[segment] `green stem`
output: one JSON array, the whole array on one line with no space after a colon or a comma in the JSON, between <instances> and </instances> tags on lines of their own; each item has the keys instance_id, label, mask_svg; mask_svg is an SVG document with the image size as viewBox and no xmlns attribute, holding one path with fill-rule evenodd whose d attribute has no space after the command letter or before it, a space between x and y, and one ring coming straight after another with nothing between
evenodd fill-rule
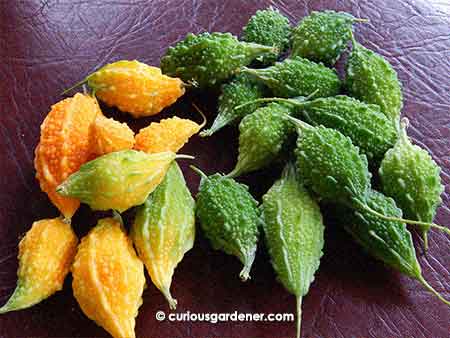
<instances>
[{"instance_id":1,"label":"green stem","mask_svg":"<svg viewBox=\"0 0 450 338\"><path fill-rule=\"evenodd\" d=\"M284 118L295 124L300 130L308 130L306 129L312 130L310 129L316 128L305 122L295 118L287 114L284 114Z\"/></svg>"},{"instance_id":2,"label":"green stem","mask_svg":"<svg viewBox=\"0 0 450 338\"><path fill-rule=\"evenodd\" d=\"M426 281L422 275L419 275L417 278L422 284L425 288L433 294L441 301L447 305L450 306L450 301L446 299L438 292Z\"/></svg>"},{"instance_id":3,"label":"green stem","mask_svg":"<svg viewBox=\"0 0 450 338\"><path fill-rule=\"evenodd\" d=\"M297 324L296 333L296 337L299 338L301 337L301 325L302 307L302 296L297 296L296 301L297 299Z\"/></svg>"},{"instance_id":4,"label":"green stem","mask_svg":"<svg viewBox=\"0 0 450 338\"><path fill-rule=\"evenodd\" d=\"M387 216L374 210L364 203L360 201L356 201L357 204L365 210L371 213L376 216L389 221L400 222L409 224L414 225L419 225L432 227L444 232L450 235L450 229L440 225L433 223L429 223L420 221L404 219L399 217Z\"/></svg>"},{"instance_id":5,"label":"green stem","mask_svg":"<svg viewBox=\"0 0 450 338\"><path fill-rule=\"evenodd\" d=\"M193 106L201 116L203 120L201 124L199 126L199 130L203 128L206 124L207 123L207 119L205 115L199 107L194 103L192 103Z\"/></svg>"},{"instance_id":6,"label":"green stem","mask_svg":"<svg viewBox=\"0 0 450 338\"><path fill-rule=\"evenodd\" d=\"M354 18L353 21L355 22L362 23L366 23L370 22L370 20L366 18Z\"/></svg>"},{"instance_id":7,"label":"green stem","mask_svg":"<svg viewBox=\"0 0 450 338\"><path fill-rule=\"evenodd\" d=\"M191 160L195 159L195 157L190 155L182 154L176 154L175 159L191 159Z\"/></svg>"},{"instance_id":8,"label":"green stem","mask_svg":"<svg viewBox=\"0 0 450 338\"><path fill-rule=\"evenodd\" d=\"M195 172L201 176L203 178L207 178L207 175L202 171L200 169L193 165L190 165L190 168Z\"/></svg>"},{"instance_id":9,"label":"green stem","mask_svg":"<svg viewBox=\"0 0 450 338\"><path fill-rule=\"evenodd\" d=\"M88 77L87 77L81 81L77 83L71 87L65 90L60 94L63 95L64 95L76 88L84 84L88 81Z\"/></svg>"}]
</instances>

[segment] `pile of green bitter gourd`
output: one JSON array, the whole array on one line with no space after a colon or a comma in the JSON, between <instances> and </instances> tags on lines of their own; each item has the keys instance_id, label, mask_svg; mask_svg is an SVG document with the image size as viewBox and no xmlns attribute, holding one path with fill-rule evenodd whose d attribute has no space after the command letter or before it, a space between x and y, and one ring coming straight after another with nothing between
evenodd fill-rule
<instances>
[{"instance_id":1,"label":"pile of green bitter gourd","mask_svg":"<svg viewBox=\"0 0 450 338\"><path fill-rule=\"evenodd\" d=\"M208 176L199 169L192 167L202 177L196 203L196 215L206 236L214 248L237 257L244 265L239 277L248 279L255 256L260 231L264 232L267 246L275 272L286 289L297 297L298 309L297 337L300 336L301 302L314 278L323 252L325 227L318 202L332 203L340 214L343 228L371 255L389 266L417 280L446 304L450 303L429 285L422 275L407 223L417 225L422 233L426 250L428 230L433 227L450 233L448 228L432 223L444 188L440 179L440 169L427 151L412 143L407 134L407 119L401 119L402 99L401 84L393 67L382 56L358 43L353 34L353 24L367 21L343 12L325 11L315 12L303 18L294 29L279 11L271 9L257 11L244 28L241 41L228 33L190 35L169 50L160 62L163 72L200 88L222 85L218 104L218 114L210 128L200 133L202 137L210 136L225 126L239 123L239 154L235 168L228 175L216 174ZM268 167L278 160L287 162L281 176L258 203L249 192L248 187L234 180L240 175ZM351 43L344 79L340 79L332 67ZM372 184L372 173L378 173L379 185ZM290 49L287 59L279 60Z\"/></svg>"}]
</instances>

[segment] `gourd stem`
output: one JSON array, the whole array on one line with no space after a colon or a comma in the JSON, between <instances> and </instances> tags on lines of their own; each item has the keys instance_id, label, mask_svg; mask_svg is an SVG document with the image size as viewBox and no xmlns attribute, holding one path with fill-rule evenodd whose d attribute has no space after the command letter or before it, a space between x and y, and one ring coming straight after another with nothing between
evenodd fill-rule
<instances>
[{"instance_id":1,"label":"gourd stem","mask_svg":"<svg viewBox=\"0 0 450 338\"><path fill-rule=\"evenodd\" d=\"M446 299L438 292L426 281L422 275L419 275L417 278L427 290L433 294L441 301L447 305L450 306L450 301Z\"/></svg>"},{"instance_id":2,"label":"gourd stem","mask_svg":"<svg viewBox=\"0 0 450 338\"><path fill-rule=\"evenodd\" d=\"M307 96L306 97L302 97L302 102L298 99L292 98L279 98L275 97L271 98L262 98L253 100L242 104L235 107L234 110L237 110L242 108L248 105L257 103L268 102L281 102L290 104L301 107L308 103L304 101L307 101L314 97L314 95L320 90L318 89L317 89L311 93Z\"/></svg>"},{"instance_id":3,"label":"gourd stem","mask_svg":"<svg viewBox=\"0 0 450 338\"><path fill-rule=\"evenodd\" d=\"M357 49L355 48L359 47L357 46L358 44L353 33L352 29L349 29L350 33L350 36L353 48Z\"/></svg>"},{"instance_id":4,"label":"gourd stem","mask_svg":"<svg viewBox=\"0 0 450 338\"><path fill-rule=\"evenodd\" d=\"M362 23L366 23L370 22L370 20L366 18L354 18L353 21L355 22Z\"/></svg>"},{"instance_id":5,"label":"gourd stem","mask_svg":"<svg viewBox=\"0 0 450 338\"><path fill-rule=\"evenodd\" d=\"M192 103L193 106L201 116L203 120L201 124L199 126L199 130L203 128L206 124L207 123L207 119L205 115L199 107L194 103Z\"/></svg>"},{"instance_id":6,"label":"gourd stem","mask_svg":"<svg viewBox=\"0 0 450 338\"><path fill-rule=\"evenodd\" d=\"M178 159L195 159L195 157L191 155L183 154L176 154L175 158Z\"/></svg>"},{"instance_id":7,"label":"gourd stem","mask_svg":"<svg viewBox=\"0 0 450 338\"><path fill-rule=\"evenodd\" d=\"M299 338L301 337L301 329L302 303L302 296L297 296L296 300L297 314L297 324L296 333L296 337Z\"/></svg>"},{"instance_id":8,"label":"gourd stem","mask_svg":"<svg viewBox=\"0 0 450 338\"><path fill-rule=\"evenodd\" d=\"M207 175L202 171L198 168L193 165L190 165L190 168L195 172L201 176L203 178L207 178Z\"/></svg>"},{"instance_id":9,"label":"gourd stem","mask_svg":"<svg viewBox=\"0 0 450 338\"><path fill-rule=\"evenodd\" d=\"M438 229L450 235L450 229L440 225L434 223L430 223L419 221L406 219L398 217L388 216L385 215L374 210L364 203L357 200L357 204L365 210L371 213L376 216L389 221L400 222L409 224L414 225L418 225L427 226Z\"/></svg>"},{"instance_id":10,"label":"gourd stem","mask_svg":"<svg viewBox=\"0 0 450 338\"><path fill-rule=\"evenodd\" d=\"M250 271L254 261L256 253L256 251L254 251L248 255L246 255L244 261L245 261L244 266L239 275L242 281L248 281L246 280L250 279Z\"/></svg>"},{"instance_id":11,"label":"gourd stem","mask_svg":"<svg viewBox=\"0 0 450 338\"><path fill-rule=\"evenodd\" d=\"M88 81L88 77L86 77L86 78L79 82L75 84L69 88L65 90L60 94L63 95L64 95L76 88L84 84Z\"/></svg>"}]
</instances>

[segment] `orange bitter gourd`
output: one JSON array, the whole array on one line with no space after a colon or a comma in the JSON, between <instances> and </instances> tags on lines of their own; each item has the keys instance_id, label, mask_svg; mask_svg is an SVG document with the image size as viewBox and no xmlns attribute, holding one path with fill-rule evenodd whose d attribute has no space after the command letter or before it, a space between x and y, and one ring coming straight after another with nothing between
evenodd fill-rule
<instances>
[{"instance_id":1,"label":"orange bitter gourd","mask_svg":"<svg viewBox=\"0 0 450 338\"><path fill-rule=\"evenodd\" d=\"M64 197L56 193L56 187L61 183L70 175L78 170L81 165L89 160L92 155L92 151L90 143L91 127L97 115L101 114L100 109L95 99L87 95L77 93L73 97L65 99L52 106L52 109L45 119L41 126L41 134L39 143L35 151L35 159L34 163L36 171L36 176L40 184L41 189L46 192L52 202L66 218L71 218L79 206L79 201L76 199Z\"/></svg>"},{"instance_id":2,"label":"orange bitter gourd","mask_svg":"<svg viewBox=\"0 0 450 338\"><path fill-rule=\"evenodd\" d=\"M0 313L18 310L30 307L38 303L63 288L63 283L75 256L78 240L70 225L59 218L53 219L44 219L33 223L32 227L21 241L19 245L19 258L18 279L17 286L13 294L5 305L0 308Z\"/></svg>"},{"instance_id":3,"label":"orange bitter gourd","mask_svg":"<svg viewBox=\"0 0 450 338\"><path fill-rule=\"evenodd\" d=\"M81 166L79 171L73 174L57 188L57 192L65 196L76 198L87 204L94 210L107 210L111 209L122 212L134 206L143 204L148 196L162 181L172 161L177 157L186 157L186 155L177 155L171 152L166 152L154 154L147 154L143 152L134 150L123 150L104 155Z\"/></svg>"},{"instance_id":4,"label":"orange bitter gourd","mask_svg":"<svg viewBox=\"0 0 450 338\"><path fill-rule=\"evenodd\" d=\"M95 155L102 155L120 150L131 149L133 148L135 142L134 137L134 132L130 129L126 123L121 123L111 118L107 118L102 115L98 115L93 125L93 131L92 136L93 148Z\"/></svg>"},{"instance_id":5,"label":"orange bitter gourd","mask_svg":"<svg viewBox=\"0 0 450 338\"><path fill-rule=\"evenodd\" d=\"M148 126L140 130L135 139L135 149L149 153L156 153L170 151L175 153L182 148L185 143L205 125L206 121L202 113L203 121L200 125L193 121L188 119L183 119L176 116L166 119L161 120L159 123L153 122Z\"/></svg>"},{"instance_id":6,"label":"orange bitter gourd","mask_svg":"<svg viewBox=\"0 0 450 338\"><path fill-rule=\"evenodd\" d=\"M171 297L170 288L175 268L182 259L185 253L193 247L195 235L195 203L187 186L182 172L176 162L173 162L170 167L163 182L159 185L142 206L137 208L136 217L131 231L134 244L140 257L143 261L153 282L164 295L168 301L171 308L175 310L177 302Z\"/></svg>"},{"instance_id":7,"label":"orange bitter gourd","mask_svg":"<svg viewBox=\"0 0 450 338\"><path fill-rule=\"evenodd\" d=\"M180 97L186 92L182 81L178 78L173 78L162 74L160 69L135 60L131 61L127 60L123 60L108 64L88 76L82 81L66 91L87 82L98 98L109 106L117 107L121 111L130 113L135 118L146 116L151 116L157 114L163 109L173 104Z\"/></svg>"},{"instance_id":8,"label":"orange bitter gourd","mask_svg":"<svg viewBox=\"0 0 450 338\"><path fill-rule=\"evenodd\" d=\"M144 266L137 256L133 248L131 240L127 237L122 227L118 221L112 218L100 219L97 225L82 240L79 246L72 269L73 280L72 285L74 295L83 312L91 319L104 328L115 338L134 338L135 317L142 302L142 295L145 284Z\"/></svg>"}]
</instances>

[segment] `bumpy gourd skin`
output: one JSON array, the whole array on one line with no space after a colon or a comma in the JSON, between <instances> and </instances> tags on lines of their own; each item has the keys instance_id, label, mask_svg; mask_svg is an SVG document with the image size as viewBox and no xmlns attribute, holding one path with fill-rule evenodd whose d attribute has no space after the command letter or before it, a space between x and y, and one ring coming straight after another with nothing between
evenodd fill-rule
<instances>
[{"instance_id":1,"label":"bumpy gourd skin","mask_svg":"<svg viewBox=\"0 0 450 338\"><path fill-rule=\"evenodd\" d=\"M41 189L46 193L52 202L66 218L71 218L81 203L76 199L64 197L56 193L56 187L70 175L78 170L80 166L93 157L94 150L91 143L92 125L97 115L101 115L100 109L95 99L90 96L78 93L53 105L41 126L40 144L36 147L34 164L36 171L36 177L40 184Z\"/></svg>"},{"instance_id":2,"label":"bumpy gourd skin","mask_svg":"<svg viewBox=\"0 0 450 338\"><path fill-rule=\"evenodd\" d=\"M185 253L193 247L195 235L195 203L187 186L182 173L177 163L173 161L163 181L148 198L145 203L137 208L136 217L131 230L133 241L140 257L144 263L154 284L164 295L168 301L171 308L175 310L177 302L171 297L170 288L173 274L176 267L182 259Z\"/></svg>"},{"instance_id":3,"label":"bumpy gourd skin","mask_svg":"<svg viewBox=\"0 0 450 338\"><path fill-rule=\"evenodd\" d=\"M238 71L242 67L247 65L257 57L269 52L275 51L273 47L238 41L236 37L229 33L219 33L202 33L198 35L188 34L185 39L173 47L169 47L167 53L161 60L161 68L164 73L170 76L180 77L184 82L193 82L200 88L210 87L225 81Z\"/></svg>"},{"instance_id":4,"label":"bumpy gourd skin","mask_svg":"<svg viewBox=\"0 0 450 338\"><path fill-rule=\"evenodd\" d=\"M158 122L153 122L148 126L141 129L135 137L135 149L149 153L156 153L168 151L176 153L188 142L189 138L198 132L202 127L195 122L188 119L184 119L174 116L174 117L162 120Z\"/></svg>"},{"instance_id":5,"label":"bumpy gourd skin","mask_svg":"<svg viewBox=\"0 0 450 338\"><path fill-rule=\"evenodd\" d=\"M177 78L172 78L162 74L159 68L150 66L136 60L131 61L125 60L121 60L107 65L87 77L88 85L94 90L97 97L108 105L116 107L121 111L130 113L135 118L146 116L151 116L156 114L166 107L172 104L185 93L185 89L181 80Z\"/></svg>"},{"instance_id":6,"label":"bumpy gourd skin","mask_svg":"<svg viewBox=\"0 0 450 338\"><path fill-rule=\"evenodd\" d=\"M421 275L421 268L417 261L414 247L411 235L404 223L385 220L363 210L359 211L346 210L342 212L347 217L344 221L343 226L352 236L369 254L382 261L389 266L411 277L416 278ZM393 199L373 190L369 190L367 201L367 205L374 210L387 216L402 217L402 211L396 205Z\"/></svg>"},{"instance_id":7,"label":"bumpy gourd skin","mask_svg":"<svg viewBox=\"0 0 450 338\"><path fill-rule=\"evenodd\" d=\"M440 168L426 150L412 144L406 132L406 125L403 125L400 132L400 137L394 148L387 152L381 164L379 171L383 192L394 199L399 207L403 210L406 218L419 221L428 222L432 222L437 208L442 201L441 194L445 190L440 178ZM421 226L425 238L430 226Z\"/></svg>"},{"instance_id":8,"label":"bumpy gourd skin","mask_svg":"<svg viewBox=\"0 0 450 338\"><path fill-rule=\"evenodd\" d=\"M298 56L306 58L316 62L321 62L330 66L334 65L342 53L347 47L347 45L351 38L351 34L352 26L355 20L353 16L348 13L342 12L337 12L329 10L329 11L314 12L302 19L297 27L293 31L292 37L293 45L291 55L293 57Z\"/></svg>"},{"instance_id":9,"label":"bumpy gourd skin","mask_svg":"<svg viewBox=\"0 0 450 338\"><path fill-rule=\"evenodd\" d=\"M17 286L13 294L5 305L0 308L0 313L4 313L27 308L36 304L63 288L64 280L69 271L75 256L78 240L70 225L59 218L53 219L44 219L33 223L31 228L20 242L18 260L19 258L18 279Z\"/></svg>"},{"instance_id":10,"label":"bumpy gourd skin","mask_svg":"<svg viewBox=\"0 0 450 338\"><path fill-rule=\"evenodd\" d=\"M92 137L93 149L94 153L99 156L112 152L133 148L135 141L134 136L134 132L130 129L126 123L121 123L111 118L107 118L102 115L98 115L93 125Z\"/></svg>"},{"instance_id":11,"label":"bumpy gourd skin","mask_svg":"<svg viewBox=\"0 0 450 338\"><path fill-rule=\"evenodd\" d=\"M87 163L80 167L80 170L72 175L57 188L57 192L64 196L68 196L79 199L82 202L87 204L94 210L107 210L112 209L122 212L134 206L144 203L149 194L154 190L163 179L171 163L176 158L175 153L170 152L166 152L154 154L147 154L141 151L129 150L125 150L107 154Z\"/></svg>"},{"instance_id":12,"label":"bumpy gourd skin","mask_svg":"<svg viewBox=\"0 0 450 338\"><path fill-rule=\"evenodd\" d=\"M265 90L264 86L258 83L245 74L239 74L229 83L222 85L222 93L218 100L218 114L210 128L201 132L200 137L210 136L225 126L238 121L245 116L251 113L257 109L258 105L257 103L247 105L238 109L234 108L238 106L263 97Z\"/></svg>"},{"instance_id":13,"label":"bumpy gourd skin","mask_svg":"<svg viewBox=\"0 0 450 338\"><path fill-rule=\"evenodd\" d=\"M135 338L135 318L142 303L142 295L145 285L144 266L135 253L132 243L117 220L110 218L100 219L96 226L81 240L72 270L73 281L72 286L74 295L84 314L106 330L115 338Z\"/></svg>"},{"instance_id":14,"label":"bumpy gourd skin","mask_svg":"<svg viewBox=\"0 0 450 338\"><path fill-rule=\"evenodd\" d=\"M282 175L263 197L262 210L262 219L266 242L273 267L277 275L278 279L289 292L297 296L297 306L301 308L301 298L307 294L310 286L314 279L314 275L318 268L323 254L324 238L324 226L321 213L318 205L309 194L298 179L293 164L288 164L284 170ZM300 332L300 314L298 314L298 337Z\"/></svg>"},{"instance_id":15,"label":"bumpy gourd skin","mask_svg":"<svg viewBox=\"0 0 450 338\"><path fill-rule=\"evenodd\" d=\"M369 188L371 175L368 170L368 163L365 155L360 154L359 149L353 145L349 137L345 136L336 130L320 126L318 127L305 127L300 129L295 152L297 160L298 171L302 182L320 197L326 200L342 203L348 205L353 205L355 199L361 202L365 201L366 195Z\"/></svg>"},{"instance_id":16,"label":"bumpy gourd skin","mask_svg":"<svg viewBox=\"0 0 450 338\"><path fill-rule=\"evenodd\" d=\"M353 40L353 49L350 55L347 63L345 85L347 91L349 95L365 102L378 105L387 117L398 124L403 103L401 84L394 69L387 60L380 55L366 48Z\"/></svg>"},{"instance_id":17,"label":"bumpy gourd skin","mask_svg":"<svg viewBox=\"0 0 450 338\"><path fill-rule=\"evenodd\" d=\"M284 61L275 63L275 65L264 69L256 69L244 68L242 72L247 73L255 77L259 81L269 87L275 96L282 97L287 97L308 96L314 93L313 98L333 96L339 94L341 84L335 70L330 69L321 64L316 63L300 57L296 57L291 59L285 59Z\"/></svg>"},{"instance_id":18,"label":"bumpy gourd skin","mask_svg":"<svg viewBox=\"0 0 450 338\"><path fill-rule=\"evenodd\" d=\"M311 101L303 102L300 108L300 115L304 121L312 125L321 125L338 130L343 134L351 138L353 144L359 147L361 152L365 154L370 162L380 163L384 155L396 142L398 135L396 127L380 110L378 106L367 104L347 96L338 96L334 97L321 98Z\"/></svg>"},{"instance_id":19,"label":"bumpy gourd skin","mask_svg":"<svg viewBox=\"0 0 450 338\"><path fill-rule=\"evenodd\" d=\"M236 166L228 176L232 177L236 177L248 172L257 170L267 166L280 157L295 134L295 128L292 123L285 118L285 115L291 113L290 107L284 104L272 103L264 107L258 109L251 114L244 117L239 126L240 135L239 138L239 151L238 160Z\"/></svg>"},{"instance_id":20,"label":"bumpy gourd skin","mask_svg":"<svg viewBox=\"0 0 450 338\"><path fill-rule=\"evenodd\" d=\"M269 46L273 46L277 48L277 52L270 53L257 59L264 65L269 65L275 62L280 54L284 52L288 47L290 42L291 28L289 20L276 9L271 7L264 10L258 10L249 20L247 24L243 29L242 40Z\"/></svg>"},{"instance_id":21,"label":"bumpy gourd skin","mask_svg":"<svg viewBox=\"0 0 450 338\"><path fill-rule=\"evenodd\" d=\"M248 191L248 187L220 174L215 174L209 177L203 176L199 188L199 192L197 196L196 213L206 237L210 240L212 247L216 250L221 250L228 254L238 257L245 267L241 272L240 277L244 280L248 279L250 270L254 260L257 247L259 221L260 213L257 206L257 202Z\"/></svg>"}]
</instances>

